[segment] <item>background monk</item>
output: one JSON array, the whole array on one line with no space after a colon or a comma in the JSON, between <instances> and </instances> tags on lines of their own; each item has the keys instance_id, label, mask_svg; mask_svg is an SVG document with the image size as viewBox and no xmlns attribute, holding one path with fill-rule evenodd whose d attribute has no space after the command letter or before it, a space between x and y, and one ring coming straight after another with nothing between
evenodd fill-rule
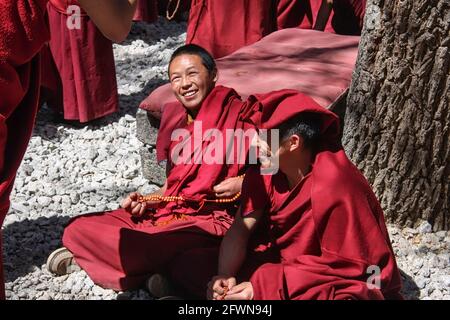
<instances>
[{"instance_id":1,"label":"background monk","mask_svg":"<svg viewBox=\"0 0 450 320\"><path fill-rule=\"evenodd\" d=\"M309 0L229 0L225 1L207 0L192 0L189 18L186 43L194 43L206 48L216 59L229 54L242 47L256 42L265 36L277 30L292 27L313 28L312 13Z\"/></svg>"},{"instance_id":2,"label":"background monk","mask_svg":"<svg viewBox=\"0 0 450 320\"><path fill-rule=\"evenodd\" d=\"M16 173L27 147L32 131L38 105L40 85L40 68L39 53L45 43L50 37L45 16L47 0L0 0L0 101L0 227L8 211L10 203L9 199ZM119 43L125 39L130 29L135 8L135 0L120 0L116 1L104 0L79 0L81 5L106 37ZM5 298L2 264L0 260L0 300Z\"/></svg>"},{"instance_id":3,"label":"background monk","mask_svg":"<svg viewBox=\"0 0 450 320\"><path fill-rule=\"evenodd\" d=\"M79 27L68 28L67 23L69 16L74 14L74 10L67 10L71 6L79 6L79 2L75 0L50 0L47 6L51 38L48 45L44 47L42 54L42 83L44 97L40 100L45 100L50 107L62 115L64 119L84 123L117 112L119 108L117 85L112 41L106 38L82 8L79 20Z\"/></svg>"},{"instance_id":4,"label":"background monk","mask_svg":"<svg viewBox=\"0 0 450 320\"><path fill-rule=\"evenodd\" d=\"M215 129L223 133L230 129L247 129L247 124L239 120L242 114L249 111L250 104L243 103L234 90L220 86L214 87L218 77L214 59L206 50L195 45L189 45L176 49L169 64L169 77L173 92L179 102L170 105L165 111L168 115L163 117L157 143L158 159L168 161L168 175L163 188L144 199L137 193L132 193L121 203L122 209L110 212L86 215L73 219L66 228L63 237L63 247L50 254L47 265L50 271L59 274L66 274L75 263L85 270L96 284L116 290L126 290L140 287L153 273L163 273L173 258L187 250L195 248L218 248L222 237L231 224L236 208L234 201L240 193L242 178L238 177L244 171L244 163L226 164L226 144L215 151L222 154L216 163L197 162L196 155L204 155L213 144L210 140L201 142L196 148L197 135ZM194 157L179 162L174 159L181 153ZM181 137L171 137L176 129L183 133L181 141L170 141ZM188 145L194 148L185 152L180 148ZM197 127L198 123L202 126L199 133Z\"/></svg>"},{"instance_id":5,"label":"background monk","mask_svg":"<svg viewBox=\"0 0 450 320\"><path fill-rule=\"evenodd\" d=\"M331 112L321 107L309 97L291 90L285 90L272 95L263 105L262 126L268 129L279 129L280 147L272 152L279 163L279 171L272 175L261 175L260 168L254 166L248 170L243 184L241 206L235 221L223 240L219 261L219 274L210 284L209 298L230 300L237 299L400 299L401 280L385 224L382 210L367 181L347 157L338 142L339 132L338 118ZM262 264L250 276L241 268L245 260L248 240L252 232L259 228L258 222L267 222L266 237L271 243L267 250L275 251L278 256L277 260ZM237 285L235 279L241 269L241 283Z\"/></svg>"}]
</instances>

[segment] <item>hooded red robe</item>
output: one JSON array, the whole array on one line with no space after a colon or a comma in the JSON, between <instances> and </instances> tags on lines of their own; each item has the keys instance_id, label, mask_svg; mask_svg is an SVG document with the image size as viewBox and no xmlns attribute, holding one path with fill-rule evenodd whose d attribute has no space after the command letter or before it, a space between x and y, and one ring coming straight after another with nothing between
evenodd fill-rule
<instances>
[{"instance_id":1,"label":"hooded red robe","mask_svg":"<svg viewBox=\"0 0 450 320\"><path fill-rule=\"evenodd\" d=\"M245 216L257 210L263 210L265 219L269 222L270 230L267 235L272 245L270 250L276 250L280 257L280 262L263 264L254 272L250 279L254 289L255 300L281 299L400 299L401 280L384 220L383 212L368 182L348 158L338 142L339 132L339 125L337 116L318 105L315 101L303 94L290 90L283 90L270 95L270 99L263 99L262 127L268 129L277 128L289 118L302 113L314 113L320 116L322 124L321 131L321 139L316 146L316 153L311 172L290 191L286 176L280 171L274 175L261 175L259 169L254 167L248 170L244 180L241 204L242 214Z\"/></svg>"},{"instance_id":2,"label":"hooded red robe","mask_svg":"<svg viewBox=\"0 0 450 320\"><path fill-rule=\"evenodd\" d=\"M118 94L112 42L104 36L86 14L81 10L81 29L69 29L67 25L68 19L67 8L71 5L79 5L77 0L51 0L48 4L48 15L51 38L48 46L44 47L45 54L43 56L43 85L45 94L44 98L52 108L62 111L66 120L77 120L83 123L105 116L118 111Z\"/></svg>"},{"instance_id":3,"label":"hooded red robe","mask_svg":"<svg viewBox=\"0 0 450 320\"><path fill-rule=\"evenodd\" d=\"M49 34L45 20L45 12L46 0L0 0L0 95L1 99L0 106L0 228L8 211L10 203L9 198L13 185L16 173L27 147L31 134L37 110L39 97L40 68L39 53L43 45L49 39ZM0 300L5 298L2 264L0 260Z\"/></svg>"},{"instance_id":4,"label":"hooded red robe","mask_svg":"<svg viewBox=\"0 0 450 320\"><path fill-rule=\"evenodd\" d=\"M213 186L227 178L236 176L242 173L244 164L177 164L175 161L167 179L167 190L164 196L182 196L190 201L178 201L161 204L153 214L140 218L134 218L122 209L110 212L87 215L73 219L64 232L63 243L73 254L78 264L87 272L94 282L102 286L118 290L125 290L138 287L154 272L165 272L168 264L174 257L188 250L196 248L218 248L220 240L230 225L236 208L234 204L213 204L199 205L200 200L214 197ZM195 120L202 122L203 132L212 128L217 128L223 132L227 129L246 128L250 125L239 120L242 114L249 111L251 105L242 102L233 89L217 86L205 100ZM170 133L177 129L185 129L191 135L195 129L195 123L187 124L187 113L179 103L173 110L178 110L171 119L177 117L179 121L168 123L162 122L160 126ZM160 159L168 157L181 142L177 140L170 144L168 153L160 155ZM197 150L204 152L211 145L211 141L204 141ZM170 135L160 132L165 138L170 139Z\"/></svg>"}]
</instances>

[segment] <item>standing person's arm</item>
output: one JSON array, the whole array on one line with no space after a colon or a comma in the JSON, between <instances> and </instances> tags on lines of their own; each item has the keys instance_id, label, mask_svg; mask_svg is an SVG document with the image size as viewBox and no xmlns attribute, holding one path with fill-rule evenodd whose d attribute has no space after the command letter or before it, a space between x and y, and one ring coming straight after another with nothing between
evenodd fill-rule
<instances>
[{"instance_id":1,"label":"standing person's arm","mask_svg":"<svg viewBox=\"0 0 450 320\"><path fill-rule=\"evenodd\" d=\"M314 30L323 31L324 31L331 13L333 6L333 0L322 0L322 3L318 13L314 27Z\"/></svg>"},{"instance_id":2,"label":"standing person's arm","mask_svg":"<svg viewBox=\"0 0 450 320\"><path fill-rule=\"evenodd\" d=\"M80 5L86 12L95 24L104 35L106 37L115 42L121 42L125 40L131 28L133 15L134 15L137 3L137 0L79 0Z\"/></svg>"}]
</instances>

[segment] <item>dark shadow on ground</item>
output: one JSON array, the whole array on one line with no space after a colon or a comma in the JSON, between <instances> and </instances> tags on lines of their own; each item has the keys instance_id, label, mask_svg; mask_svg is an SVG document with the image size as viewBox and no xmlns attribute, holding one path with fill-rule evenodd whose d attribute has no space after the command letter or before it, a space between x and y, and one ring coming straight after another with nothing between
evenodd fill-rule
<instances>
[{"instance_id":1,"label":"dark shadow on ground","mask_svg":"<svg viewBox=\"0 0 450 320\"><path fill-rule=\"evenodd\" d=\"M35 220L25 220L7 225L3 229L3 247L5 274L5 278L6 282L12 282L16 279L25 275L33 271L34 267L40 268L46 261L49 254L55 249L61 247L61 238L63 233L64 227L69 221L70 217L54 216L52 217L42 217Z\"/></svg>"},{"instance_id":2,"label":"dark shadow on ground","mask_svg":"<svg viewBox=\"0 0 450 320\"><path fill-rule=\"evenodd\" d=\"M402 279L402 285L403 283L401 294L402 292L402 294L406 300L419 300L420 296L420 290L416 283L415 282L412 277L407 274L402 270L400 270L400 272Z\"/></svg>"}]
</instances>

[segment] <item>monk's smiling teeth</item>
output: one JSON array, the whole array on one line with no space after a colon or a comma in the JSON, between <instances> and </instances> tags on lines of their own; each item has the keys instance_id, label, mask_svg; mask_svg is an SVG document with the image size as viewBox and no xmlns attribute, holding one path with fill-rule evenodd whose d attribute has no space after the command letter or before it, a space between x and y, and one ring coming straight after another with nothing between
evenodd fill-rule
<instances>
[{"instance_id":1,"label":"monk's smiling teeth","mask_svg":"<svg viewBox=\"0 0 450 320\"><path fill-rule=\"evenodd\" d=\"M197 92L197 90L191 90L193 91L189 91L183 94L184 97L189 97L195 95Z\"/></svg>"}]
</instances>

